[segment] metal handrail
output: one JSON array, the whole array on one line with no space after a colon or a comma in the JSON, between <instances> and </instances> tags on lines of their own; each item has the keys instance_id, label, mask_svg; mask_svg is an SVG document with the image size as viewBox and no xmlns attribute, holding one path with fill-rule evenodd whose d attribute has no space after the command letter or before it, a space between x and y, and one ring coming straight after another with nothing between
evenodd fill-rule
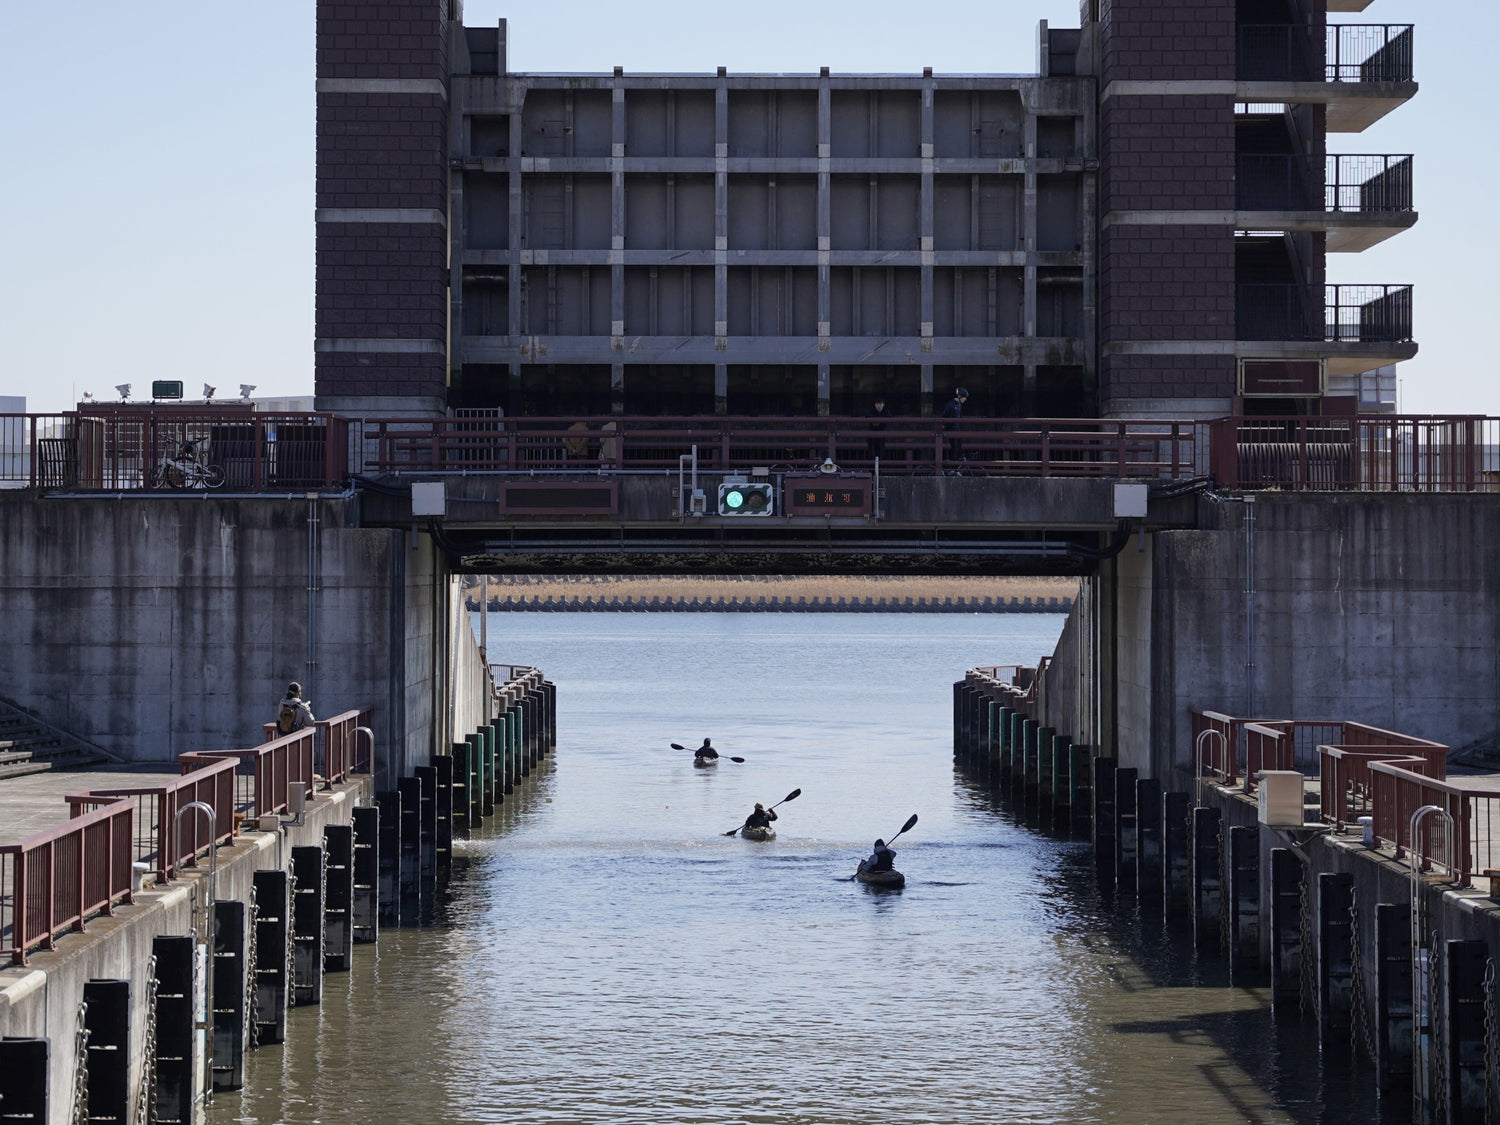
<instances>
[{"instance_id":1,"label":"metal handrail","mask_svg":"<svg viewBox=\"0 0 1500 1125\"><path fill-rule=\"evenodd\" d=\"M0 861L0 935L4 935L14 965L25 965L28 953L37 946L53 950L57 933L67 927L82 932L89 916L112 913L115 902L133 902L132 840L135 805L130 800L115 800L13 844L0 844L0 857L10 857L9 862Z\"/></svg>"}]
</instances>

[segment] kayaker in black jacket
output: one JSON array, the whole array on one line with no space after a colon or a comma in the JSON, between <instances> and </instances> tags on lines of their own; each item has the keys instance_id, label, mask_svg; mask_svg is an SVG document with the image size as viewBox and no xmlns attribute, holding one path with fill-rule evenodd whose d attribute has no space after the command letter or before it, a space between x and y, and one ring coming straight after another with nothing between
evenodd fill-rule
<instances>
[{"instance_id":1,"label":"kayaker in black jacket","mask_svg":"<svg viewBox=\"0 0 1500 1125\"><path fill-rule=\"evenodd\" d=\"M699 760L706 759L717 759L720 755L711 745L710 739L705 738L701 747L695 750L695 759Z\"/></svg>"},{"instance_id":2,"label":"kayaker in black jacket","mask_svg":"<svg viewBox=\"0 0 1500 1125\"><path fill-rule=\"evenodd\" d=\"M885 844L884 839L877 839L874 844L872 854L866 861L865 871L876 872L893 870L894 860L896 852Z\"/></svg>"},{"instance_id":3,"label":"kayaker in black jacket","mask_svg":"<svg viewBox=\"0 0 1500 1125\"><path fill-rule=\"evenodd\" d=\"M745 820L744 827L751 828L768 828L773 820L779 819L774 809L765 809L762 803L757 802L753 811Z\"/></svg>"}]
</instances>

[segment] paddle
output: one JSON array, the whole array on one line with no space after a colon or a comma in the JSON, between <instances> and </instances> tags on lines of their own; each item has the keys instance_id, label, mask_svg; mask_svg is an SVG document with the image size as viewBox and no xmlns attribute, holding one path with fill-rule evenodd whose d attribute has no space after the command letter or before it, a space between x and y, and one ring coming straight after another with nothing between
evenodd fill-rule
<instances>
[{"instance_id":1,"label":"paddle","mask_svg":"<svg viewBox=\"0 0 1500 1125\"><path fill-rule=\"evenodd\" d=\"M887 846L902 834L909 830L917 824L919 815L914 813L897 833L886 841ZM852 881L857 878L858 872L849 878Z\"/></svg>"},{"instance_id":2,"label":"paddle","mask_svg":"<svg viewBox=\"0 0 1500 1125\"><path fill-rule=\"evenodd\" d=\"M770 807L767 811L773 810L783 803L796 799L802 793L800 789L795 789L780 801ZM733 836L740 831L744 824L723 833L724 836Z\"/></svg>"},{"instance_id":3,"label":"paddle","mask_svg":"<svg viewBox=\"0 0 1500 1125\"><path fill-rule=\"evenodd\" d=\"M745 758L736 756L718 755L721 757L736 763L745 763ZM680 750L687 750L691 748L675 743L669 743L673 749Z\"/></svg>"}]
</instances>

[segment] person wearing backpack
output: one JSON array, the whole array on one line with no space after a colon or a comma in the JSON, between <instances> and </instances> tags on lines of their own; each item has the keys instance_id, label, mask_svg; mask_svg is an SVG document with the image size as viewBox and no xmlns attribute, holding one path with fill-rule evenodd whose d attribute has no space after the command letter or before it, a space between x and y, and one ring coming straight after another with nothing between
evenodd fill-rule
<instances>
[{"instance_id":1,"label":"person wearing backpack","mask_svg":"<svg viewBox=\"0 0 1500 1125\"><path fill-rule=\"evenodd\" d=\"M280 702L276 724L278 737L294 733L310 725L315 721L309 703L301 698L301 685L294 682L289 684L285 698Z\"/></svg>"}]
</instances>

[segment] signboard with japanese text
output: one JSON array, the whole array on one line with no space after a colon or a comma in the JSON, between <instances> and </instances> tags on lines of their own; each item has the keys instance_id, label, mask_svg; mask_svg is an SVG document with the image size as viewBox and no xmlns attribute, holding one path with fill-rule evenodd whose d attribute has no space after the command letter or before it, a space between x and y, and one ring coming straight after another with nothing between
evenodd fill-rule
<instances>
[{"instance_id":1,"label":"signboard with japanese text","mask_svg":"<svg viewBox=\"0 0 1500 1125\"><path fill-rule=\"evenodd\" d=\"M783 486L784 508L787 515L823 515L868 516L872 511L873 479L867 474L831 474L805 477L786 477Z\"/></svg>"}]
</instances>

